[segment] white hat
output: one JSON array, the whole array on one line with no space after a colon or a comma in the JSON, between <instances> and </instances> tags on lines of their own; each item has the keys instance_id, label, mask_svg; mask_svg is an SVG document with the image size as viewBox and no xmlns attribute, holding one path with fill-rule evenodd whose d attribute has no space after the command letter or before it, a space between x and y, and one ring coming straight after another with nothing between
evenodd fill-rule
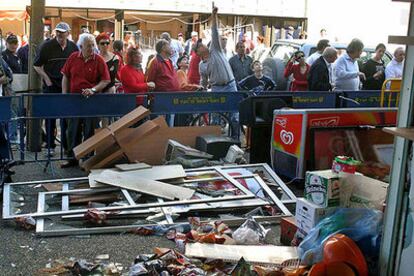
<instances>
[{"instance_id":1,"label":"white hat","mask_svg":"<svg viewBox=\"0 0 414 276\"><path fill-rule=\"evenodd\" d=\"M198 36L198 32L194 31L192 32L191 33L191 37L196 36Z\"/></svg>"},{"instance_id":2,"label":"white hat","mask_svg":"<svg viewBox=\"0 0 414 276\"><path fill-rule=\"evenodd\" d=\"M57 24L54 30L56 31L63 32L68 32L72 29L70 27L67 23L63 22L61 22Z\"/></svg>"}]
</instances>

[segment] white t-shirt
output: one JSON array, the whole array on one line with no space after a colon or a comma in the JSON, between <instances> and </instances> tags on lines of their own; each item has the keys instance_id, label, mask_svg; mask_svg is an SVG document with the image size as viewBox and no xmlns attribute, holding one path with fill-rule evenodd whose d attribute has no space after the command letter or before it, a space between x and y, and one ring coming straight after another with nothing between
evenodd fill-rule
<instances>
[{"instance_id":1,"label":"white t-shirt","mask_svg":"<svg viewBox=\"0 0 414 276\"><path fill-rule=\"evenodd\" d=\"M395 78L402 78L403 69L404 61L400 63L398 63L394 58L386 67L385 71L385 75L386 79Z\"/></svg>"},{"instance_id":2,"label":"white t-shirt","mask_svg":"<svg viewBox=\"0 0 414 276\"><path fill-rule=\"evenodd\" d=\"M306 63L310 65L310 66L322 55L317 51L315 52L307 58Z\"/></svg>"},{"instance_id":3,"label":"white t-shirt","mask_svg":"<svg viewBox=\"0 0 414 276\"><path fill-rule=\"evenodd\" d=\"M177 41L179 40L172 39L170 43L170 46L173 52L173 53L170 57L173 63L174 68L178 69L177 68L177 62L180 55L184 53L184 49L182 46L181 42Z\"/></svg>"}]
</instances>

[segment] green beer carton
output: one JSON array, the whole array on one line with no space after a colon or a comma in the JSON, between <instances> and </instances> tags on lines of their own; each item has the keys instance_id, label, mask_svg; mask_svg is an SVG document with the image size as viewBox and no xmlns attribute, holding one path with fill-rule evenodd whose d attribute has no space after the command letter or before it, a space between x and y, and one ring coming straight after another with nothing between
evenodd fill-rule
<instances>
[{"instance_id":1,"label":"green beer carton","mask_svg":"<svg viewBox=\"0 0 414 276\"><path fill-rule=\"evenodd\" d=\"M310 171L306 172L305 189L305 193L304 197L311 202L322 207L335 207L340 205L340 175L335 173L330 170L323 170L321 171Z\"/></svg>"}]
</instances>

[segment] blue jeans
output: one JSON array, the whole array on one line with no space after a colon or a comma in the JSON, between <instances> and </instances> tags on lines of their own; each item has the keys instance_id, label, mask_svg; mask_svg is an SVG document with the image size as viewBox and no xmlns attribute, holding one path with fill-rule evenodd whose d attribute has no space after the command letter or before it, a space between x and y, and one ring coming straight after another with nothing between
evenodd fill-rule
<instances>
[{"instance_id":1,"label":"blue jeans","mask_svg":"<svg viewBox=\"0 0 414 276\"><path fill-rule=\"evenodd\" d=\"M239 138L239 127L240 129L239 120L239 112L230 114L230 119L232 128L231 129L231 137L238 140ZM233 81L223 86L219 86L215 85L211 87L211 91L214 92L238 92L236 81L233 80ZM215 120L213 117L213 121Z\"/></svg>"}]
</instances>

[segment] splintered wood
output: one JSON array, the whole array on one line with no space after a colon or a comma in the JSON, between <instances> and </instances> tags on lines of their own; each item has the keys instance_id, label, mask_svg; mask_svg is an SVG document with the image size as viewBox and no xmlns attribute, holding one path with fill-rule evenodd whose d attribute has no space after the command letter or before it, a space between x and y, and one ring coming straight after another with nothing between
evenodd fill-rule
<instances>
[{"instance_id":1,"label":"splintered wood","mask_svg":"<svg viewBox=\"0 0 414 276\"><path fill-rule=\"evenodd\" d=\"M221 135L220 126L192 127L168 127L163 116L151 120L147 120L136 127L132 127L145 118L151 113L145 108L140 106L105 128L100 129L91 137L73 149L76 159L84 158L94 153L94 155L81 162L81 167L88 171L95 169L107 168L112 167L123 160L131 163L144 162L150 165L161 165L165 157L165 150L169 139L173 139L182 144L193 147L197 136L208 134Z\"/></svg>"},{"instance_id":2,"label":"splintered wood","mask_svg":"<svg viewBox=\"0 0 414 276\"><path fill-rule=\"evenodd\" d=\"M153 180L146 178L139 177L130 172L117 172L110 170L105 170L95 177L95 181L106 184L151 195L171 200L177 199L182 200L188 199L192 197L195 191L191 189L181 187Z\"/></svg>"}]
</instances>

